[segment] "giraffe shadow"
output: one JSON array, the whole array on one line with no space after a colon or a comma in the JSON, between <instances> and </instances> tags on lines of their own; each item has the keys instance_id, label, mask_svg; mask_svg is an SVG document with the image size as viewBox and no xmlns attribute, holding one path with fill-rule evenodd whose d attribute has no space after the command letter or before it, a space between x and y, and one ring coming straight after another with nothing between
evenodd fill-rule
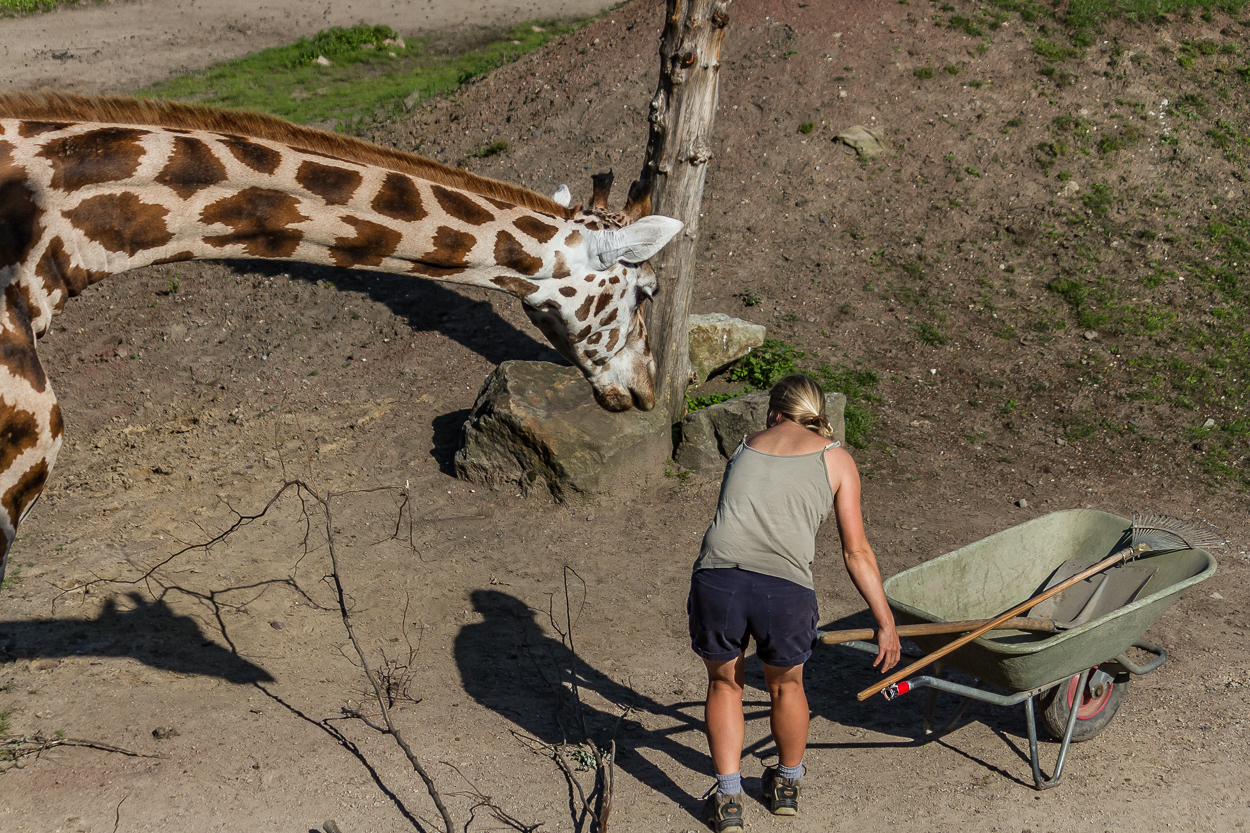
<instances>
[{"instance_id":1,"label":"giraffe shadow","mask_svg":"<svg viewBox=\"0 0 1250 833\"><path fill-rule=\"evenodd\" d=\"M0 665L21 659L64 658L79 656L108 657L129 657L150 667L183 674L216 677L233 683L248 684L274 681L267 671L211 640L194 619L175 613L163 600L147 601L139 594L133 592L129 597L132 608L122 610L114 599L109 599L95 619L54 618L0 621Z\"/></svg>"},{"instance_id":2,"label":"giraffe shadow","mask_svg":"<svg viewBox=\"0 0 1250 833\"><path fill-rule=\"evenodd\" d=\"M287 275L311 283L330 281L341 291L360 292L405 318L411 330L419 332L438 332L495 365L511 359L549 362L566 366L568 362L543 340L515 326L497 314L489 301L472 299L435 280L336 268L312 264L266 261L233 260L225 262L237 271L269 276Z\"/></svg>"},{"instance_id":3,"label":"giraffe shadow","mask_svg":"<svg viewBox=\"0 0 1250 833\"><path fill-rule=\"evenodd\" d=\"M603 750L613 738L618 746L615 766L700 819L699 796L693 796L666 772L663 758L700 773L712 773L711 759L703 749L702 700L668 705L643 695L591 666L560 640L547 635L536 621L536 611L515 597L501 591L478 589L469 594L474 608L485 620L463 627L455 637L454 654L465 692L481 705L512 722L520 732L546 744L583 743L588 735ZM620 717L628 707L630 714L643 713L662 718L663 728L648 729L641 720ZM581 694L576 700L572 693L575 689Z\"/></svg>"}]
</instances>

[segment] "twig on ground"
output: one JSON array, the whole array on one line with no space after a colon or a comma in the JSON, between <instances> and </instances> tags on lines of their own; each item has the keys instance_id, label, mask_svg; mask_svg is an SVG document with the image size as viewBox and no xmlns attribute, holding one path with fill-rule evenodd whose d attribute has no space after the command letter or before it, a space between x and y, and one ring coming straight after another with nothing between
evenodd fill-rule
<instances>
[{"instance_id":1,"label":"twig on ground","mask_svg":"<svg viewBox=\"0 0 1250 833\"><path fill-rule=\"evenodd\" d=\"M465 825L465 833L467 833L472 820L472 812L479 807L486 807L492 817L501 823L521 833L532 833L542 826L543 822L535 824L526 824L512 816L494 803L493 798L482 793L472 781L455 765L447 761L440 761L454 771L470 785L470 791L454 793L451 795L472 797L477 802L471 810L471 818Z\"/></svg>"},{"instance_id":2,"label":"twig on ground","mask_svg":"<svg viewBox=\"0 0 1250 833\"><path fill-rule=\"evenodd\" d=\"M574 636L575 626L586 606L586 583L576 571L566 564L564 571L565 618L563 628L554 614L554 598L549 604L549 620L552 628L558 634L570 660L568 690L563 681L565 670L557 666L555 681L550 679L535 659L535 666L539 675L551 688L557 700L555 716L563 737L562 743L542 744L563 772L571 790L576 792L581 807L573 820L577 830L584 830L588 821L593 825L594 833L607 833L613 798L617 732L624 717L632 711L632 701L618 717L607 745L607 755L592 737L587 724L579 679L578 658ZM588 796L575 774L575 769L568 759L568 749L581 750L584 743L594 761L595 783ZM568 729L561 714L561 703L570 692L572 697L572 705L582 743L570 743ZM581 600L575 615L570 589L570 575L580 583L582 590Z\"/></svg>"},{"instance_id":3,"label":"twig on ground","mask_svg":"<svg viewBox=\"0 0 1250 833\"><path fill-rule=\"evenodd\" d=\"M359 659L361 668L372 688L385 726L385 733L393 737L426 787L428 792L444 821L446 833L454 833L454 823L433 780L393 722L381 684L370 665L353 627L351 614L348 608L340 569L335 548L331 504L333 494L323 497L309 486L301 481L293 481L299 484L301 493L305 493L321 506L325 519L325 536L331 563L331 572L342 621ZM379 731L383 729L367 723Z\"/></svg>"},{"instance_id":4,"label":"twig on ground","mask_svg":"<svg viewBox=\"0 0 1250 833\"><path fill-rule=\"evenodd\" d=\"M47 750L61 746L85 747L135 757L156 758L160 755L137 752L126 748L88 739L49 737L39 733L19 738L10 738L0 743L0 774L12 768L22 766L21 759L32 756L37 757Z\"/></svg>"}]
</instances>

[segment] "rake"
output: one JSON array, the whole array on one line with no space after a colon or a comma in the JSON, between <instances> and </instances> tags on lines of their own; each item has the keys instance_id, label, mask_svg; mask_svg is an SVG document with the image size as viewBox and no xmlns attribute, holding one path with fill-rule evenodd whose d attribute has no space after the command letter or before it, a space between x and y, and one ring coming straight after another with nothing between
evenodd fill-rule
<instances>
[{"instance_id":1,"label":"rake","mask_svg":"<svg viewBox=\"0 0 1250 833\"><path fill-rule=\"evenodd\" d=\"M1008 620L1029 610L1041 602L1107 569L1149 552L1162 553L1184 550L1224 546L1225 542L1213 529L1196 527L1189 522L1163 515L1134 515L1130 532L1130 544L1087 569L1011 609L859 693L856 698L861 701L888 688L904 678L970 642Z\"/></svg>"}]
</instances>

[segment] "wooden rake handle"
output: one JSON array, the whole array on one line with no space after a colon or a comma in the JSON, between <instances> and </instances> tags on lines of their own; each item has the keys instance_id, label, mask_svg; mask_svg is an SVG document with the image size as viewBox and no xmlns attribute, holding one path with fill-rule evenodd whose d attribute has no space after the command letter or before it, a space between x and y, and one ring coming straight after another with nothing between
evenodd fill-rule
<instances>
[{"instance_id":1,"label":"wooden rake handle","mask_svg":"<svg viewBox=\"0 0 1250 833\"><path fill-rule=\"evenodd\" d=\"M895 629L899 637L904 637L958 633L964 633L990 622L989 618L951 622L941 622L899 626ZM840 644L852 641L875 640L877 632L874 628L863 628L840 631L819 631L819 641L824 644ZM1014 617L998 625L995 629L1009 629L1049 632L1057 630L1053 619Z\"/></svg>"},{"instance_id":2,"label":"wooden rake handle","mask_svg":"<svg viewBox=\"0 0 1250 833\"><path fill-rule=\"evenodd\" d=\"M1130 545L1091 567L1011 609L935 651L859 693L856 698L861 701L884 690L918 670L965 645L1002 623L1086 579L1135 555L1138 551Z\"/></svg>"}]
</instances>

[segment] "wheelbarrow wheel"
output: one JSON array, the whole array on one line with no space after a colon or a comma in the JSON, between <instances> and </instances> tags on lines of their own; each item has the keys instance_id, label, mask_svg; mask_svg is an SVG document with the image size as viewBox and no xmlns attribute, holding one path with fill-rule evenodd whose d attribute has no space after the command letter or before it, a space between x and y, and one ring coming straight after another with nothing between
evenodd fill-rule
<instances>
[{"instance_id":1,"label":"wheelbarrow wheel","mask_svg":"<svg viewBox=\"0 0 1250 833\"><path fill-rule=\"evenodd\" d=\"M1078 695L1077 691L1080 675L1076 675L1045 694L1042 701L1042 712L1043 724L1051 736L1057 740L1063 739L1073 704L1077 704L1078 714L1071 741L1080 742L1092 739L1102 732L1111 721L1127 694L1128 675L1114 677L1096 667L1091 671L1084 690Z\"/></svg>"}]
</instances>

